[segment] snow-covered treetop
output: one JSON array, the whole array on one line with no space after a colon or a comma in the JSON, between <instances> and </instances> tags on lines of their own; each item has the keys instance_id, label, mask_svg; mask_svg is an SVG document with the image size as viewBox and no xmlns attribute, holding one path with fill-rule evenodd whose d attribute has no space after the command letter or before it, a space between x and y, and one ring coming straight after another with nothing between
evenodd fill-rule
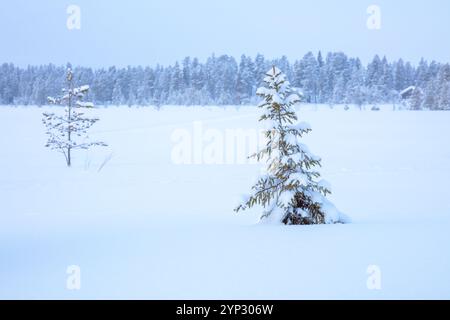
<instances>
[{"instance_id":1,"label":"snow-covered treetop","mask_svg":"<svg viewBox=\"0 0 450 320\"><path fill-rule=\"evenodd\" d=\"M68 82L72 81L73 77L72 69L69 66L67 69L66 75L67 73L66 77L67 81L70 81Z\"/></svg>"},{"instance_id":2,"label":"snow-covered treetop","mask_svg":"<svg viewBox=\"0 0 450 320\"><path fill-rule=\"evenodd\" d=\"M266 83L270 83L273 80L277 80L275 81L281 82L286 80L286 77L278 67L274 66L266 73L266 78L265 76L264 80Z\"/></svg>"},{"instance_id":3,"label":"snow-covered treetop","mask_svg":"<svg viewBox=\"0 0 450 320\"><path fill-rule=\"evenodd\" d=\"M48 97L47 100L50 104L66 104L69 100L74 99L73 103L70 103L71 107L93 108L94 104L91 102L83 102L81 101L88 92L90 88L89 85L81 85L83 86L73 88L73 74L71 68L68 68L66 77L68 84L68 88L65 88L62 90L63 94L62 96L56 98L52 97Z\"/></svg>"},{"instance_id":4,"label":"snow-covered treetop","mask_svg":"<svg viewBox=\"0 0 450 320\"><path fill-rule=\"evenodd\" d=\"M320 165L320 158L311 153L307 147L300 142L303 135L311 131L310 125L305 122L298 122L297 115L293 107L296 103L300 102L300 97L292 90L289 82L281 70L274 66L268 71L264 80L266 86L258 89L257 94L263 98L259 106L264 111L259 121L263 121L267 127L265 134L268 139L268 145L256 154L257 160L264 159L270 164L268 167L270 173L274 174L274 171L270 172L272 168L276 168L276 171L285 171L286 168L295 164L301 167L303 163L308 163L308 166ZM279 172L274 175L279 178L283 176Z\"/></svg>"},{"instance_id":5,"label":"snow-covered treetop","mask_svg":"<svg viewBox=\"0 0 450 320\"><path fill-rule=\"evenodd\" d=\"M279 69L277 67L273 66L266 74L264 81L266 85L257 90L256 94L262 98L262 102L258 106L264 110L260 120L264 120L267 125L272 128L278 128L278 130L288 131L290 129L285 126L295 123L297 119L296 114L292 107L296 104L300 102L300 98L291 87L289 82L286 78L285 74Z\"/></svg>"},{"instance_id":6,"label":"snow-covered treetop","mask_svg":"<svg viewBox=\"0 0 450 320\"><path fill-rule=\"evenodd\" d=\"M265 87L261 87L257 90L256 94L264 99L259 106L261 107L266 106L271 102L281 105L285 105L289 107L299 102L300 102L300 98L292 89L289 82L286 78L285 74L279 69L274 65L266 74L264 81L267 85Z\"/></svg>"}]
</instances>

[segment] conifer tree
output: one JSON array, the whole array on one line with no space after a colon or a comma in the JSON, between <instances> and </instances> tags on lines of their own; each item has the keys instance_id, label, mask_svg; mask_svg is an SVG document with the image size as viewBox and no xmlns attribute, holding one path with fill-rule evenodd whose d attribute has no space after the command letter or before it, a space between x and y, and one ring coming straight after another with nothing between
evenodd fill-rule
<instances>
[{"instance_id":1,"label":"conifer tree","mask_svg":"<svg viewBox=\"0 0 450 320\"><path fill-rule=\"evenodd\" d=\"M48 100L50 104L65 105L65 115L58 115L54 113L43 113L43 122L47 130L48 140L46 146L63 154L65 158L67 166L71 167L72 161L72 150L77 149L87 149L92 146L106 146L105 142L90 142L87 133L88 129L100 119L96 118L89 118L77 109L84 108L92 108L95 106L90 102L83 102L82 99L89 90L89 86L85 85L80 87L74 87L73 73L70 67L67 70L66 82L67 80L67 88L63 90L63 95L57 98L49 97Z\"/></svg>"},{"instance_id":2,"label":"conifer tree","mask_svg":"<svg viewBox=\"0 0 450 320\"><path fill-rule=\"evenodd\" d=\"M268 142L264 148L252 156L260 160L265 160L267 164L266 174L260 177L252 189L253 191L235 211L245 210L257 204L265 208L262 218L272 218L285 224L317 224L345 222L346 218L324 197L331 192L325 181L317 181L320 175L316 168L320 166L321 160L310 152L307 146L300 142L301 138L312 130L307 123L297 123L297 115L292 107L300 101L299 96L293 92L285 75L275 66L269 70L264 80L267 86L257 89L257 95L263 99L259 106L264 110L260 120L268 124L265 134Z\"/></svg>"}]
</instances>

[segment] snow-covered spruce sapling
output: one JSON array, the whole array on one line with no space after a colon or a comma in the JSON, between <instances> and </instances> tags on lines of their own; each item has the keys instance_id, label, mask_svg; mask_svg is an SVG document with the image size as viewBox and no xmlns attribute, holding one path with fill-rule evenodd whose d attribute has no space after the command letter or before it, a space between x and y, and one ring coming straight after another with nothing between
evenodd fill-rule
<instances>
[{"instance_id":1,"label":"snow-covered spruce sapling","mask_svg":"<svg viewBox=\"0 0 450 320\"><path fill-rule=\"evenodd\" d=\"M72 161L72 150L77 149L87 149L92 146L108 146L103 142L90 142L87 133L88 129L100 119L96 118L90 118L86 116L78 110L82 108L94 108L93 102L82 102L85 95L89 90L89 86L85 85L80 87L74 87L73 74L71 68L68 68L66 77L67 83L67 88L63 89L63 95L57 98L49 97L47 101L51 104L62 105L66 106L64 115L58 115L54 113L43 113L43 122L46 127L48 138L46 146L63 154L65 158L67 166L71 167Z\"/></svg>"},{"instance_id":2,"label":"snow-covered spruce sapling","mask_svg":"<svg viewBox=\"0 0 450 320\"><path fill-rule=\"evenodd\" d=\"M312 129L307 123L297 123L297 116L292 106L300 102L300 98L291 88L284 74L274 66L269 70L264 79L266 86L258 89L256 94L264 99L258 106L264 110L260 120L267 124L265 135L267 142L264 148L253 155L258 161L265 160L267 164L265 174L260 177L252 189L252 194L246 197L243 204L238 206L235 211L245 210L257 204L265 208L262 218L269 218L282 223L292 225L297 225L335 223L344 223L348 219L336 209L325 197L331 192L325 181L317 181L321 174L315 169L321 165L321 159L311 153L305 144L300 143L300 139Z\"/></svg>"}]
</instances>

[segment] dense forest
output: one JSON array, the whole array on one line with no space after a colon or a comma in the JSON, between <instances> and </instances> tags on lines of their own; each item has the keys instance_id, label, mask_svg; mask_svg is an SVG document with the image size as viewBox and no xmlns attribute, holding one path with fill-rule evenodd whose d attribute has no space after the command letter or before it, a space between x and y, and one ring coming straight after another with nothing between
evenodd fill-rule
<instances>
[{"instance_id":1,"label":"dense forest","mask_svg":"<svg viewBox=\"0 0 450 320\"><path fill-rule=\"evenodd\" d=\"M256 90L262 83L265 73L273 64L287 74L293 87L303 94L303 101L308 103L351 104L361 105L368 104L397 103L403 99L401 93L405 88L414 87L408 99L408 105L413 109L450 110L450 65L433 61L429 62L423 59L416 66L402 60L390 62L384 57L375 56L371 62L365 67L358 58L352 58L341 52L330 53L323 55L309 52L301 59L290 63L286 57L274 60L270 60L259 54L254 58L242 55L239 61L228 55L217 56L213 55L203 63L196 58L187 57L180 63L169 66L143 67L139 66L122 68L115 67L95 69L84 67L73 67L76 85L88 84L91 88L88 98L98 105L222 105L253 104L257 101ZM6 63L0 66L0 105L47 105L47 97L57 95L64 86L66 66L45 65L22 68Z\"/></svg>"}]
</instances>

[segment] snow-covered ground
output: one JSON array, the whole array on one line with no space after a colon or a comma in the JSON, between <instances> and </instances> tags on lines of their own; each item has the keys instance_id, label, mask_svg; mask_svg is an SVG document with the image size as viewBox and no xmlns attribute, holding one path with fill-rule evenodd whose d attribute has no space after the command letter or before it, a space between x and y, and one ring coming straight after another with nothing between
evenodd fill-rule
<instances>
[{"instance_id":1,"label":"snow-covered ground","mask_svg":"<svg viewBox=\"0 0 450 320\"><path fill-rule=\"evenodd\" d=\"M43 147L46 140L40 114L49 108L25 107L0 107L0 298L52 298L73 299L84 298L259 299L360 298L364 299L399 298L450 298L450 142L450 112L426 112L392 111L392 105L377 111L322 107L300 108L299 119L310 123L313 129L305 141L313 152L322 157L322 174L333 186L332 202L354 220L350 225L286 226L258 224L259 208L237 214L233 212L241 194L248 191L260 171L260 165L235 163L211 164L201 156L212 140L225 138L227 130L256 129L259 111L253 107L234 108L166 107L159 111L152 108L111 107L92 111L102 119L92 129L91 138L104 139L110 147L77 152L72 169L67 169L62 155ZM191 133L194 164L177 164L173 151L177 144L177 134ZM78 265L81 271L81 290L66 289L67 266ZM382 287L371 291L366 284L376 276ZM368 274L368 268L382 273Z\"/></svg>"}]
</instances>

